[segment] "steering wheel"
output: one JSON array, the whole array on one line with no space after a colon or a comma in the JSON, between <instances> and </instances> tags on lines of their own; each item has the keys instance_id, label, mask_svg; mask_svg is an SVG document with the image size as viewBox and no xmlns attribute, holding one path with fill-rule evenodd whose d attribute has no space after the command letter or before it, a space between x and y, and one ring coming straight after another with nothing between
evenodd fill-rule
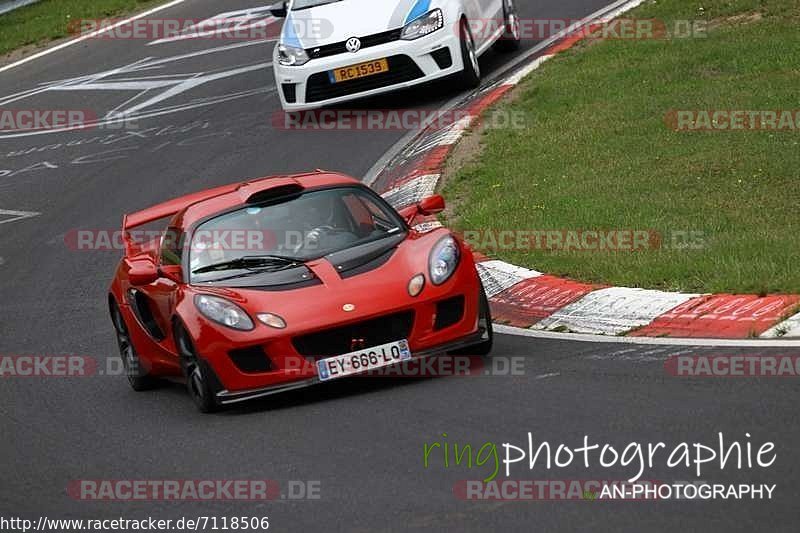
<instances>
[{"instance_id":1,"label":"steering wheel","mask_svg":"<svg viewBox=\"0 0 800 533\"><path fill-rule=\"evenodd\" d=\"M333 235L348 232L345 230L340 228L336 228L330 225L323 225L314 228L307 233L304 237L303 240L294 247L293 252L297 253L302 249L318 245L322 237L326 235Z\"/></svg>"}]
</instances>

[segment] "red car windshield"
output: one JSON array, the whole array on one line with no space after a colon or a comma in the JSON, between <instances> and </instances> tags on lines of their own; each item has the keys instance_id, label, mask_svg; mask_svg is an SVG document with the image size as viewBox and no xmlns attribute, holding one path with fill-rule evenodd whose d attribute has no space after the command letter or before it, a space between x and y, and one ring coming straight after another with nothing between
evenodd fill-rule
<instances>
[{"instance_id":1,"label":"red car windshield","mask_svg":"<svg viewBox=\"0 0 800 533\"><path fill-rule=\"evenodd\" d=\"M199 225L192 235L189 261L193 281L209 281L231 275L231 270L277 271L295 266L304 262L388 236L402 233L405 227L397 213L371 191L360 187L338 187L308 192L275 200L266 204L249 206L218 216Z\"/></svg>"}]
</instances>

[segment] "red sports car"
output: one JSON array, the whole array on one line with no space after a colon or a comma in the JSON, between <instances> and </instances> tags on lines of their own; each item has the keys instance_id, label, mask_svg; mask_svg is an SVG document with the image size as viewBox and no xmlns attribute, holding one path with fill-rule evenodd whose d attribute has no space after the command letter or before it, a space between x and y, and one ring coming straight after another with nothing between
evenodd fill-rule
<instances>
[{"instance_id":1,"label":"red sports car","mask_svg":"<svg viewBox=\"0 0 800 533\"><path fill-rule=\"evenodd\" d=\"M110 288L109 307L129 382L136 391L152 387L160 378L185 377L189 394L203 413L226 405L287 390L372 371L430 355L453 352L487 356L493 343L489 305L470 252L463 242L443 227L422 234L408 225L415 217L442 212L445 202L437 194L398 212L368 187L345 175L319 171L307 174L269 177L225 186L178 198L124 217L125 252Z\"/></svg>"}]
</instances>

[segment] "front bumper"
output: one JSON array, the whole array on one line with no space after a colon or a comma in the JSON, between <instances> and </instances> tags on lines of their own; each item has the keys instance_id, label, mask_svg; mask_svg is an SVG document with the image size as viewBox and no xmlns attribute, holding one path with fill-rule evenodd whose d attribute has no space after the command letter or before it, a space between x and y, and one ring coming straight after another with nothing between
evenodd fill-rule
<instances>
[{"instance_id":1,"label":"front bumper","mask_svg":"<svg viewBox=\"0 0 800 533\"><path fill-rule=\"evenodd\" d=\"M463 260L451 279L441 286L428 285L418 297L410 297L407 292L407 280L396 277L391 267L348 279L349 289L344 297L341 286L333 289L322 286L299 289L295 301L308 303L273 310L285 318L288 328L279 331L259 324L254 331L242 332L212 326L201 320L185 319L190 313L184 313L184 322L194 340L200 355L212 368L224 390L220 399L226 402L252 396L252 390L261 395L314 384L318 378L316 360L356 351L354 343L367 348L407 338L413 357L448 351L482 341L472 337L479 333L480 282L473 262ZM348 314L342 310L342 303L353 303L356 310ZM429 243L422 241L420 245L426 249Z\"/></svg>"},{"instance_id":2,"label":"front bumper","mask_svg":"<svg viewBox=\"0 0 800 533\"><path fill-rule=\"evenodd\" d=\"M283 110L290 111L313 109L409 87L447 76L463 70L459 37L455 33L442 29L427 36L411 41L399 40L363 49L356 53L345 53L311 60L303 66L284 66L278 62L276 49L273 61L274 73ZM334 69L385 58L389 59L390 69L388 73L371 76L345 82L331 83L328 73Z\"/></svg>"},{"instance_id":3,"label":"front bumper","mask_svg":"<svg viewBox=\"0 0 800 533\"><path fill-rule=\"evenodd\" d=\"M273 395L294 390L313 386L322 383L318 377L313 377L297 381L259 388L237 391L222 390L217 395L217 400L220 405L228 405ZM444 353L472 346L488 339L485 333L478 332L445 344L426 349L412 354L412 360L420 360ZM355 374L348 377L356 377L361 374Z\"/></svg>"}]
</instances>

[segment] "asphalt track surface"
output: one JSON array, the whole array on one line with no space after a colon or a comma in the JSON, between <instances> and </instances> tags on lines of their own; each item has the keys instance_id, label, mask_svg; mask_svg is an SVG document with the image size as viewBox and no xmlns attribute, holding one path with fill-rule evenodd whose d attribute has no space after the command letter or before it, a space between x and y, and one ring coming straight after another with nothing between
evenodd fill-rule
<instances>
[{"instance_id":1,"label":"asphalt track surface","mask_svg":"<svg viewBox=\"0 0 800 533\"><path fill-rule=\"evenodd\" d=\"M436 531L796 531L800 455L795 379L686 379L667 376L663 361L675 354L751 353L755 350L604 344L498 336L494 355L524 358L522 375L355 380L250 403L213 416L199 415L179 384L137 395L120 377L1 379L0 430L0 516L63 518L178 518L182 516L268 516L275 531L387 531L412 529ZM176 195L250 177L322 167L361 176L404 132L287 132L274 129L269 118L279 107L269 62L272 44L234 43L203 39L148 45L147 41L90 40L0 74L0 106L40 109L91 109L101 116L114 109L137 109L139 128L0 137L0 211L40 212L36 217L5 223L12 215L0 214L0 354L81 354L101 359L117 356L106 308L104 295L118 255L114 252L78 252L65 245L65 236L73 229L116 229L122 215ZM442 433L458 444L524 443L529 430L540 440L577 446L585 434L600 442L623 446L629 442L713 442L720 431L733 440L775 441L778 461L771 469L751 472L710 468L702 480L721 483L777 483L773 501L545 502L524 503L459 501L452 493L456 480L483 478L483 470L423 465L423 443L442 442ZM285 490L289 480L319 481L319 500L259 502L82 502L67 496L68 482L78 479L273 479ZM452 84L445 82L359 104L371 108L434 107L453 97ZM523 18L578 18L603 7L604 1L519 1ZM630 470L574 467L550 471L517 469L512 477L543 479L626 479ZM253 2L192 0L156 15L173 18L206 18L225 11L260 5ZM647 472L650 480L695 480L692 471L660 465ZM496 71L512 58L491 52L481 60L486 71ZM167 80L199 78L202 84L157 83ZM788 350L759 349L757 353L793 353Z\"/></svg>"}]
</instances>

